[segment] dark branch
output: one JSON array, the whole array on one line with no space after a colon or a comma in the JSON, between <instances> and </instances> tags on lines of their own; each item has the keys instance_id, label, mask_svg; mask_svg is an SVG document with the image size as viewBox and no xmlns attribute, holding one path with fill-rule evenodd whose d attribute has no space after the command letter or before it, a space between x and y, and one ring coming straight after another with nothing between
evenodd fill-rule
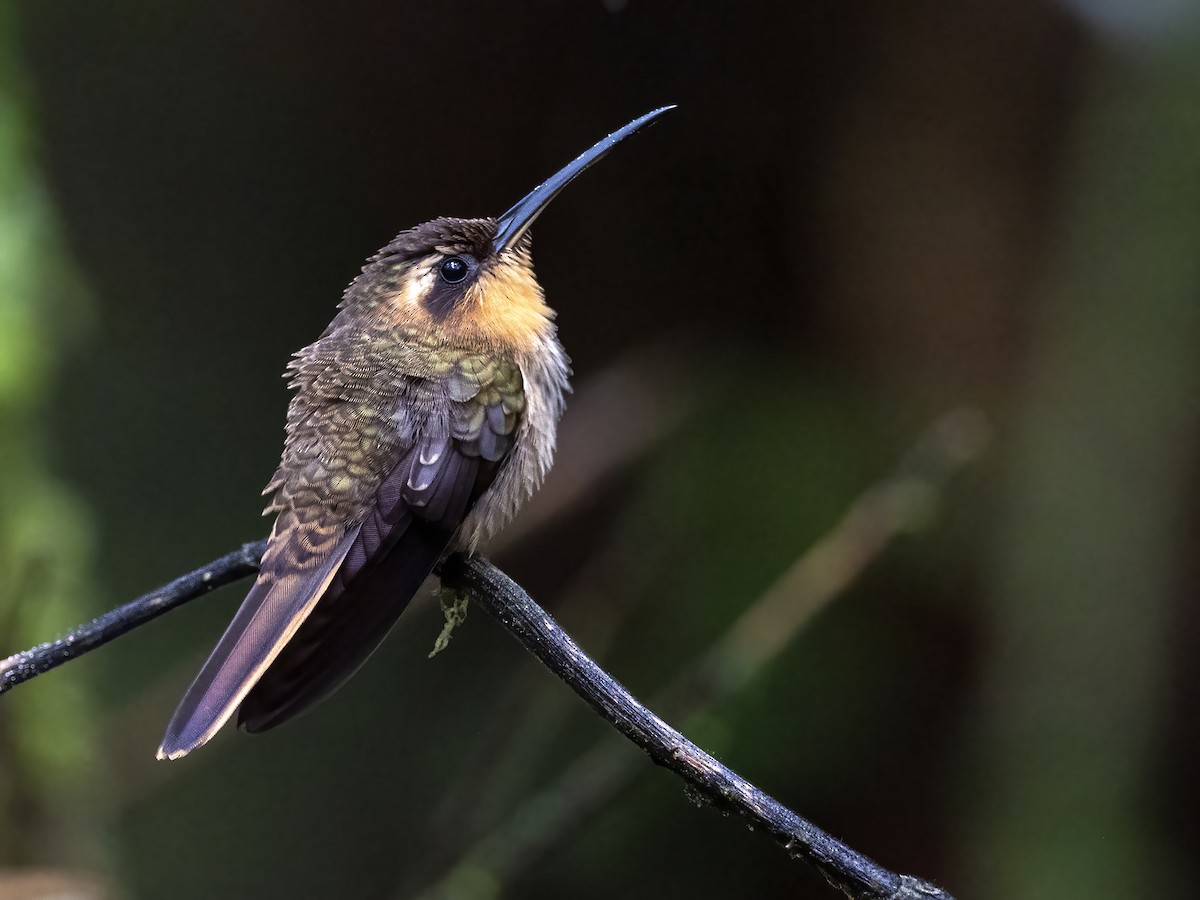
<instances>
[{"instance_id":1,"label":"dark branch","mask_svg":"<svg viewBox=\"0 0 1200 900\"><path fill-rule=\"evenodd\" d=\"M948 893L915 877L893 873L817 828L697 747L647 708L587 656L561 628L518 585L485 559L454 556L444 563L440 574L445 587L464 593L487 610L552 671L574 689L596 711L659 764L680 776L692 790L719 808L740 814L754 827L773 836L791 856L806 860L848 896L861 900L954 900ZM59 639L13 655L0 663L0 693L101 646L160 615L210 591L256 572L266 541L254 542L104 615Z\"/></svg>"},{"instance_id":2,"label":"dark branch","mask_svg":"<svg viewBox=\"0 0 1200 900\"><path fill-rule=\"evenodd\" d=\"M485 559L454 556L445 562L441 574L444 586L464 593L487 610L553 673L563 680L601 716L660 765L680 776L693 790L720 809L739 813L754 827L771 835L793 856L810 862L835 886L857 900L908 900L913 897L952 900L951 895L921 880L891 872L822 831L707 754L647 708L583 652L549 615L518 585Z\"/></svg>"},{"instance_id":3,"label":"dark branch","mask_svg":"<svg viewBox=\"0 0 1200 900\"><path fill-rule=\"evenodd\" d=\"M942 415L924 432L893 473L863 492L829 531L809 547L761 596L741 612L719 639L652 698L651 708L679 723L685 732L708 710L735 695L770 665L818 612L846 590L894 540L927 524L951 478L983 451L989 440L989 423L977 410L961 407ZM551 783L522 797L516 808L464 844L455 861L418 895L424 900L454 895L454 886L483 872L497 884L510 884L582 828L647 769L620 739L603 740L565 767ZM613 562L607 552L592 562L604 572ZM403 888L395 896L411 896Z\"/></svg>"},{"instance_id":4,"label":"dark branch","mask_svg":"<svg viewBox=\"0 0 1200 900\"><path fill-rule=\"evenodd\" d=\"M248 544L215 560L208 565L179 577L155 591L144 595L99 617L58 639L15 654L0 662L0 694L99 647L145 623L217 588L256 573L267 543L266 539Z\"/></svg>"}]
</instances>

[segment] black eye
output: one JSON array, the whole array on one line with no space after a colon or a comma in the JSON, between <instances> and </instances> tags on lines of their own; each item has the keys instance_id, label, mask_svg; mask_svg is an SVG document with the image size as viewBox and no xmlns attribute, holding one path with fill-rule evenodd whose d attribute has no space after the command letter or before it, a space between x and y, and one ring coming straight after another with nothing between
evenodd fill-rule
<instances>
[{"instance_id":1,"label":"black eye","mask_svg":"<svg viewBox=\"0 0 1200 900\"><path fill-rule=\"evenodd\" d=\"M447 259L440 264L439 271L440 275L443 280L448 283L453 284L460 282L467 277L470 271L470 266L467 261L460 257L456 256Z\"/></svg>"}]
</instances>

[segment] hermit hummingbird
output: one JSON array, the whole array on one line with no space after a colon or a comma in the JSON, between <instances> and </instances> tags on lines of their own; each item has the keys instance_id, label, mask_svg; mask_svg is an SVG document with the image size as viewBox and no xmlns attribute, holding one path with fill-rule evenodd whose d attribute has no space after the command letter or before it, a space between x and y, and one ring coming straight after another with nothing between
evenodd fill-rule
<instances>
[{"instance_id":1,"label":"hermit hummingbird","mask_svg":"<svg viewBox=\"0 0 1200 900\"><path fill-rule=\"evenodd\" d=\"M263 493L272 496L264 515L276 515L257 580L175 711L158 752L159 759L179 758L209 741L235 711L244 730L259 733L287 721L334 691L351 676L380 643L440 559L451 551L471 552L504 525L539 486L551 464L571 370L532 264L529 227L564 187L619 143L673 107L667 106L643 115L601 140L496 218L437 218L402 232L371 258L344 293L337 314L318 340L296 353L287 370L294 396L289 404L282 461Z\"/></svg>"}]
</instances>

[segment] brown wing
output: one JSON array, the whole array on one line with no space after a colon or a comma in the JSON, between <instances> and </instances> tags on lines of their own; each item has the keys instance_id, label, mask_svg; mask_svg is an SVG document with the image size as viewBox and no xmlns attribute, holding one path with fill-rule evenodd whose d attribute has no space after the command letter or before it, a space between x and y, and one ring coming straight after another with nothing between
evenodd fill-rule
<instances>
[{"instance_id":1,"label":"brown wing","mask_svg":"<svg viewBox=\"0 0 1200 900\"><path fill-rule=\"evenodd\" d=\"M360 408L349 403L322 412L324 421L339 419L338 428L308 426L312 414L299 395L293 403L286 461L270 489L281 491L272 507L281 513L259 579L172 718L159 757L176 758L205 743L241 704L240 722L254 733L284 722L334 690L352 674L381 641L432 568L478 497L487 489L511 447L518 413L523 406L523 382L516 364L465 355L450 364L441 382L419 381L412 390L420 390L421 426L409 421L411 438L365 501L352 529L330 527L325 521L345 523L346 490L363 482L336 480L370 455L362 450ZM304 514L313 509L321 524L286 530L279 524ZM310 558L300 553L336 530L338 541ZM334 497L342 511L330 517Z\"/></svg>"},{"instance_id":2,"label":"brown wing","mask_svg":"<svg viewBox=\"0 0 1200 900\"><path fill-rule=\"evenodd\" d=\"M388 633L432 569L479 495L491 484L498 462L465 452L463 442L444 434L427 437L381 485L379 500L316 609L240 705L239 726L256 734L281 724L333 692L357 670Z\"/></svg>"},{"instance_id":3,"label":"brown wing","mask_svg":"<svg viewBox=\"0 0 1200 900\"><path fill-rule=\"evenodd\" d=\"M442 396L427 418L428 425L418 443L381 484L374 505L335 579L314 612L240 706L239 724L253 734L280 725L328 695L348 679L385 637L442 554L461 523L492 482L509 453L524 400L523 376L515 363L465 354L454 361L441 384Z\"/></svg>"}]
</instances>

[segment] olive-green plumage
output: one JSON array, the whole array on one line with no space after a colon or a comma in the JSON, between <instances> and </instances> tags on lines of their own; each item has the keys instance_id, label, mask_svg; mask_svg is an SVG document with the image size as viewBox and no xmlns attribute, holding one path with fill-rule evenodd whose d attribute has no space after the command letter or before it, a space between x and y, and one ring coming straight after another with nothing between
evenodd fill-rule
<instances>
[{"instance_id":1,"label":"olive-green plumage","mask_svg":"<svg viewBox=\"0 0 1200 900\"><path fill-rule=\"evenodd\" d=\"M567 182L624 137L658 115L656 111L613 134L541 186L499 219L435 219L402 233L375 255L345 292L337 315L317 341L297 353L289 367L292 390L281 463L266 488L275 520L258 579L176 711L159 751L160 758L178 758L208 741L236 709L243 728L254 733L282 723L339 687L377 646L442 555L453 548L470 551L505 523L539 484L549 468L569 374L550 311L532 271L528 225Z\"/></svg>"}]
</instances>

